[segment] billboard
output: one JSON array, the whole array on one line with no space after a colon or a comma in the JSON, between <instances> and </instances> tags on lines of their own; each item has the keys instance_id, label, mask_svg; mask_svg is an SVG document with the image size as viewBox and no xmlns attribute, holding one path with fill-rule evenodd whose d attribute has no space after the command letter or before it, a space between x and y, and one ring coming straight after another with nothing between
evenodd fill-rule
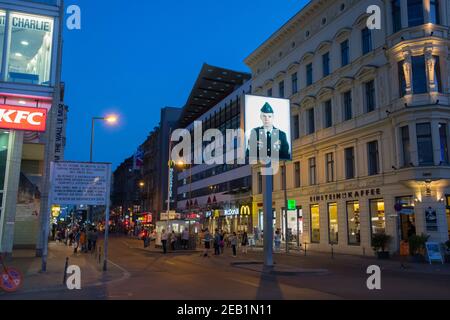
<instances>
[{"instance_id":1,"label":"billboard","mask_svg":"<svg viewBox=\"0 0 450 320\"><path fill-rule=\"evenodd\" d=\"M288 161L292 160L291 122L290 101L291 100L259 96L245 95L245 145L247 154L251 164L255 164L259 161L269 158L273 161L284 160Z\"/></svg>"}]
</instances>

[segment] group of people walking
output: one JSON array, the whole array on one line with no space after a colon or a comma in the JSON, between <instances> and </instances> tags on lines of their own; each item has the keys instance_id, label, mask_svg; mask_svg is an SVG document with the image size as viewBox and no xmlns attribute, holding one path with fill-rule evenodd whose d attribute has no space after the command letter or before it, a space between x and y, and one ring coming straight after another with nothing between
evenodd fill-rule
<instances>
[{"instance_id":1,"label":"group of people walking","mask_svg":"<svg viewBox=\"0 0 450 320\"><path fill-rule=\"evenodd\" d=\"M213 245L214 251L214 255L217 256L223 255L226 247L232 249L232 253L233 257L237 257L237 250L239 243L242 249L242 253L247 253L247 249L249 244L249 241L247 232L242 233L239 237L235 232L229 234L218 229L216 229L213 235L210 233L208 228L203 231L202 240L204 244L204 248L203 257L209 257L210 255L211 244Z\"/></svg>"},{"instance_id":2,"label":"group of people walking","mask_svg":"<svg viewBox=\"0 0 450 320\"><path fill-rule=\"evenodd\" d=\"M97 245L98 237L99 237L97 228L90 226L77 226L62 228L58 228L56 229L53 237L54 241L62 243L74 249L74 254L78 253L78 251L85 253L95 251Z\"/></svg>"},{"instance_id":3,"label":"group of people walking","mask_svg":"<svg viewBox=\"0 0 450 320\"><path fill-rule=\"evenodd\" d=\"M180 235L177 235L173 230L172 233L167 233L166 230L162 230L161 237L161 241L164 255L165 254L167 254L168 249L168 245L170 245L171 250L174 251L177 249L177 243L179 238L181 241L181 248L185 250L189 249L189 245L190 235L189 231L186 227L181 233Z\"/></svg>"}]
</instances>

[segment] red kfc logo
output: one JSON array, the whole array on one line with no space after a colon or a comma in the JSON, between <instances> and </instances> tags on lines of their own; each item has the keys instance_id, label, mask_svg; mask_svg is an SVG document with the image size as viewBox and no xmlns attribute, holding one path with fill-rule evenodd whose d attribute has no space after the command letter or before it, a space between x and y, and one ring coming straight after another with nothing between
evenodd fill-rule
<instances>
[{"instance_id":1,"label":"red kfc logo","mask_svg":"<svg viewBox=\"0 0 450 320\"><path fill-rule=\"evenodd\" d=\"M45 132L46 127L47 109L37 108L22 107L6 105L0 105L0 128L5 129L22 130L26 131Z\"/></svg>"}]
</instances>

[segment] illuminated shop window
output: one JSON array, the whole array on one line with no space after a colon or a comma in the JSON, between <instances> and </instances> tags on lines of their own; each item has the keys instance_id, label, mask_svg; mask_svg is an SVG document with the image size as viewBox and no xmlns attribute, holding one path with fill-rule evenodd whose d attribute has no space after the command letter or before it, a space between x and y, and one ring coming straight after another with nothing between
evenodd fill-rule
<instances>
[{"instance_id":1,"label":"illuminated shop window","mask_svg":"<svg viewBox=\"0 0 450 320\"><path fill-rule=\"evenodd\" d=\"M338 242L338 216L337 203L330 203L332 204L328 204L328 208L329 228L329 240L330 244L337 244Z\"/></svg>"},{"instance_id":2,"label":"illuminated shop window","mask_svg":"<svg viewBox=\"0 0 450 320\"><path fill-rule=\"evenodd\" d=\"M320 243L320 214L319 205L311 205L311 242L314 243Z\"/></svg>"},{"instance_id":3,"label":"illuminated shop window","mask_svg":"<svg viewBox=\"0 0 450 320\"><path fill-rule=\"evenodd\" d=\"M52 19L40 16L15 13L11 13L10 21L11 27L11 35L9 56L8 63L8 81L13 82L42 85L50 85L50 78L52 45L53 23Z\"/></svg>"},{"instance_id":4,"label":"illuminated shop window","mask_svg":"<svg viewBox=\"0 0 450 320\"><path fill-rule=\"evenodd\" d=\"M370 208L371 228L372 234L385 233L386 229L385 208L384 200L382 199L378 199L376 200L371 200L370 203Z\"/></svg>"},{"instance_id":5,"label":"illuminated shop window","mask_svg":"<svg viewBox=\"0 0 450 320\"><path fill-rule=\"evenodd\" d=\"M360 230L360 206L358 201L354 201L352 202L347 202L347 208L348 230L348 244L351 245L360 245L361 241Z\"/></svg>"}]
</instances>

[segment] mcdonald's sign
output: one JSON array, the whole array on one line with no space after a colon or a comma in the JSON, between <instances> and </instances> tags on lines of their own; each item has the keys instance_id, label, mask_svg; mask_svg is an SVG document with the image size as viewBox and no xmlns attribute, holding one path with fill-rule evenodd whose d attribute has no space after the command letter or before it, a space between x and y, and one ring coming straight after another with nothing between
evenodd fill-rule
<instances>
[{"instance_id":1,"label":"mcdonald's sign","mask_svg":"<svg viewBox=\"0 0 450 320\"><path fill-rule=\"evenodd\" d=\"M242 207L241 205L240 211L240 215L245 216L250 216L251 214L251 207L248 205L243 205Z\"/></svg>"}]
</instances>

